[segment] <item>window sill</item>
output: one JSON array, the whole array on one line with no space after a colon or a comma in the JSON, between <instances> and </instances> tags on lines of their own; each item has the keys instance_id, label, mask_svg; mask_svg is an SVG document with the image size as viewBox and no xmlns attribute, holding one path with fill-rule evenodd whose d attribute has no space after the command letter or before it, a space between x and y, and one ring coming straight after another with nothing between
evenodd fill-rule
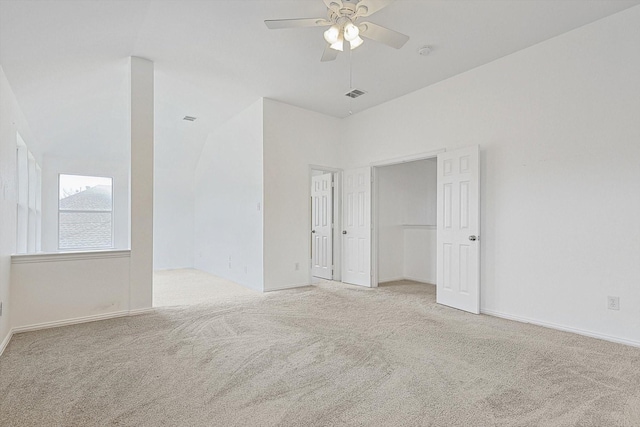
<instances>
[{"instance_id":1,"label":"window sill","mask_svg":"<svg viewBox=\"0 0 640 427\"><path fill-rule=\"evenodd\" d=\"M37 263L48 262L73 261L95 259L118 258L129 258L131 253L130 249L124 250L119 250L108 249L106 250L77 251L43 253L21 254L15 254L11 256L11 264Z\"/></svg>"}]
</instances>

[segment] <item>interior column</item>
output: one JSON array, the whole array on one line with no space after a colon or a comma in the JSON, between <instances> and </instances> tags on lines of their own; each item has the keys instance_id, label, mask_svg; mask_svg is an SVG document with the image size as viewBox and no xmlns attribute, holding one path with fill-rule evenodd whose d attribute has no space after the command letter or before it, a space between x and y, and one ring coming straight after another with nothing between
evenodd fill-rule
<instances>
[{"instance_id":1,"label":"interior column","mask_svg":"<svg viewBox=\"0 0 640 427\"><path fill-rule=\"evenodd\" d=\"M130 298L130 310L149 309L152 305L153 258L153 178L154 156L154 66L152 61L138 57L130 57L131 87L131 130L130 199L131 219Z\"/></svg>"}]
</instances>

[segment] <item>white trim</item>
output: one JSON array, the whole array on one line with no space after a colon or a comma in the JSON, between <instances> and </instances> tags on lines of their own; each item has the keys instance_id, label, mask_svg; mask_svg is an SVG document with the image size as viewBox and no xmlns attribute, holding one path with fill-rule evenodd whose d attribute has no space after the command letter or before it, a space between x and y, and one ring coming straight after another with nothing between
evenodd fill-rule
<instances>
[{"instance_id":1,"label":"white trim","mask_svg":"<svg viewBox=\"0 0 640 427\"><path fill-rule=\"evenodd\" d=\"M371 223L372 227L371 242L371 287L377 287L381 282L379 278L379 217L379 189L378 168L388 166L416 161L431 159L436 159L439 154L447 151L443 148L437 150L375 162L371 163L372 184L371 191ZM400 226L406 229L417 228L437 230L437 226L427 225L415 225L407 224Z\"/></svg>"},{"instance_id":2,"label":"white trim","mask_svg":"<svg viewBox=\"0 0 640 427\"><path fill-rule=\"evenodd\" d=\"M379 283L383 283L382 284L390 282L403 281L409 281L418 282L422 284L425 284L435 286L435 284L430 282L425 282L424 279L415 278L407 276L403 276L401 277L389 279L381 279Z\"/></svg>"},{"instance_id":3,"label":"white trim","mask_svg":"<svg viewBox=\"0 0 640 427\"><path fill-rule=\"evenodd\" d=\"M342 249L343 205L343 197L342 193L343 189L343 171L342 170L334 172L333 182L334 186L333 191L333 219L334 223L333 242L333 249L332 253L333 257L333 269L332 280L337 281L342 281L342 255L343 247ZM311 219L311 215L309 215L309 220Z\"/></svg>"},{"instance_id":4,"label":"white trim","mask_svg":"<svg viewBox=\"0 0 640 427\"><path fill-rule=\"evenodd\" d=\"M295 284L291 285L285 285L272 288L268 289L264 289L264 293L275 291L278 291L292 289L307 287L312 286L309 284ZM330 281L325 279L324 279L321 281Z\"/></svg>"},{"instance_id":5,"label":"white trim","mask_svg":"<svg viewBox=\"0 0 640 427\"><path fill-rule=\"evenodd\" d=\"M109 319L123 317L130 315L128 311L119 311L104 314L94 315L68 319L57 321L46 322L12 328L14 334L33 331L65 326Z\"/></svg>"},{"instance_id":6,"label":"white trim","mask_svg":"<svg viewBox=\"0 0 640 427\"><path fill-rule=\"evenodd\" d=\"M332 245L333 267L332 280L337 281L341 281L342 277L342 236L341 232L342 228L342 169L323 166L310 164L308 168L308 186L307 184L308 194L307 201L309 202L311 198L311 194L313 171L327 172L332 174L333 190L333 228ZM311 252L309 252L309 266L308 283L306 286L313 284L312 258ZM311 203L307 203L308 215L308 230L311 231L312 225L312 220ZM281 290L279 288L273 290Z\"/></svg>"},{"instance_id":7,"label":"white trim","mask_svg":"<svg viewBox=\"0 0 640 427\"><path fill-rule=\"evenodd\" d=\"M105 320L117 318L134 316L154 312L155 308L142 308L144 309L139 309L120 311L96 315L86 316L57 321L47 322L12 328L9 332L7 336L0 345L0 357L8 345L11 339L15 334L59 327Z\"/></svg>"},{"instance_id":8,"label":"white trim","mask_svg":"<svg viewBox=\"0 0 640 427\"><path fill-rule=\"evenodd\" d=\"M313 170L325 172L331 172L335 173L338 172L342 172L342 169L318 165L310 164L309 167L310 170Z\"/></svg>"},{"instance_id":9,"label":"white trim","mask_svg":"<svg viewBox=\"0 0 640 427\"><path fill-rule=\"evenodd\" d=\"M370 163L370 166L375 167L387 166L404 163L415 161L424 160L437 157L437 155L446 151L443 147L442 149L435 150L428 152L420 153L412 155L399 157L380 161Z\"/></svg>"},{"instance_id":10,"label":"white trim","mask_svg":"<svg viewBox=\"0 0 640 427\"><path fill-rule=\"evenodd\" d=\"M399 276L401 277L391 278L379 278L378 281L378 285L391 282L402 281L407 279L403 276Z\"/></svg>"},{"instance_id":11,"label":"white trim","mask_svg":"<svg viewBox=\"0 0 640 427\"><path fill-rule=\"evenodd\" d=\"M617 343L640 348L640 341L630 340L613 336L566 326L550 322L542 321L521 316L513 315L488 309L480 309L481 314L485 314L491 316L523 323L527 323L548 328L572 333L593 338L605 340L611 342Z\"/></svg>"},{"instance_id":12,"label":"white trim","mask_svg":"<svg viewBox=\"0 0 640 427\"><path fill-rule=\"evenodd\" d=\"M96 259L121 258L130 258L131 250L101 250L99 251L63 252L30 254L16 254L11 256L11 264L19 264L34 263L51 262L74 261Z\"/></svg>"},{"instance_id":13,"label":"white trim","mask_svg":"<svg viewBox=\"0 0 640 427\"><path fill-rule=\"evenodd\" d=\"M13 328L13 334L19 333L52 328L77 324L78 324L123 317L133 316L154 311L154 308L144 308L146 309L126 310L120 311L96 315L78 317L58 321L46 322Z\"/></svg>"},{"instance_id":14,"label":"white trim","mask_svg":"<svg viewBox=\"0 0 640 427\"><path fill-rule=\"evenodd\" d=\"M128 315L129 316L135 316L150 313L155 312L155 308L153 307L149 308L145 308L129 310Z\"/></svg>"},{"instance_id":15,"label":"white trim","mask_svg":"<svg viewBox=\"0 0 640 427\"><path fill-rule=\"evenodd\" d=\"M371 255L370 266L370 287L377 288L380 282L379 273L379 214L379 190L378 167L372 165L371 170L371 177L372 181L371 186L371 202L370 206L371 210L371 247L370 251Z\"/></svg>"},{"instance_id":16,"label":"white trim","mask_svg":"<svg viewBox=\"0 0 640 427\"><path fill-rule=\"evenodd\" d=\"M1 356L8 345L14 333L12 329L10 329L7 335L4 340L0 343L0 356Z\"/></svg>"},{"instance_id":17,"label":"white trim","mask_svg":"<svg viewBox=\"0 0 640 427\"><path fill-rule=\"evenodd\" d=\"M418 282L422 284L434 286L436 286L435 281L436 281L434 277L433 283L429 281L425 281L425 279L419 278L415 278L407 276L405 276L403 280Z\"/></svg>"}]
</instances>

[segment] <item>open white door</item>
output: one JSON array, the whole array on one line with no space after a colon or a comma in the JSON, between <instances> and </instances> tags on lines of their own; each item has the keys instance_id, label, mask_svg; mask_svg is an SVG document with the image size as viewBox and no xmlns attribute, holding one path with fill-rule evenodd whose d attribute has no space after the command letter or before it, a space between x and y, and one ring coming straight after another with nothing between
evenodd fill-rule
<instances>
[{"instance_id":1,"label":"open white door","mask_svg":"<svg viewBox=\"0 0 640 427\"><path fill-rule=\"evenodd\" d=\"M479 243L479 147L476 146L438 154L437 175L437 302L451 307L478 314L480 306Z\"/></svg>"},{"instance_id":2,"label":"open white door","mask_svg":"<svg viewBox=\"0 0 640 427\"><path fill-rule=\"evenodd\" d=\"M371 287L371 167L344 171L343 198L343 229L342 250L343 257L342 282Z\"/></svg>"},{"instance_id":3,"label":"open white door","mask_svg":"<svg viewBox=\"0 0 640 427\"><path fill-rule=\"evenodd\" d=\"M312 276L330 280L333 279L333 233L332 226L333 220L332 173L328 173L321 175L312 177L312 187L311 191L312 199Z\"/></svg>"}]
</instances>

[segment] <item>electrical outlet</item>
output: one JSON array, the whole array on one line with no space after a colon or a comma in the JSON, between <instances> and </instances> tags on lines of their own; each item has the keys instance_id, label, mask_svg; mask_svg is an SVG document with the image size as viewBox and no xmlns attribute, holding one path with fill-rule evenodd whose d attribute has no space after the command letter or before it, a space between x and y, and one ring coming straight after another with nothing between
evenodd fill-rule
<instances>
[{"instance_id":1,"label":"electrical outlet","mask_svg":"<svg viewBox=\"0 0 640 427\"><path fill-rule=\"evenodd\" d=\"M1 300L0 302L0 318L2 315L3 307L3 303Z\"/></svg>"},{"instance_id":2,"label":"electrical outlet","mask_svg":"<svg viewBox=\"0 0 640 427\"><path fill-rule=\"evenodd\" d=\"M228 264L228 268L231 269L232 267L232 258L233 257L229 256Z\"/></svg>"},{"instance_id":3,"label":"electrical outlet","mask_svg":"<svg viewBox=\"0 0 640 427\"><path fill-rule=\"evenodd\" d=\"M299 262L296 262L295 265L295 270L298 271L299 269Z\"/></svg>"},{"instance_id":4,"label":"electrical outlet","mask_svg":"<svg viewBox=\"0 0 640 427\"><path fill-rule=\"evenodd\" d=\"M607 297L608 309L611 310L620 310L620 304L619 297L615 296L609 296Z\"/></svg>"}]
</instances>

